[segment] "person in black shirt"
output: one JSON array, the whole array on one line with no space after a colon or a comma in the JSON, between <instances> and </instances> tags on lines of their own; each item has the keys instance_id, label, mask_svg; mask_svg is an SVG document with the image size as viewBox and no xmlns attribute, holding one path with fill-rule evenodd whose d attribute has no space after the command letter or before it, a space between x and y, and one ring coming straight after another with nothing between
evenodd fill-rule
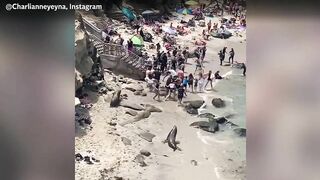
<instances>
[{"instance_id":1,"label":"person in black shirt","mask_svg":"<svg viewBox=\"0 0 320 180\"><path fill-rule=\"evenodd\" d=\"M177 54L177 48L175 47L173 51L173 56L176 56Z\"/></svg>"},{"instance_id":2,"label":"person in black shirt","mask_svg":"<svg viewBox=\"0 0 320 180\"><path fill-rule=\"evenodd\" d=\"M230 57L229 55L229 64L231 59L232 60L231 63L232 65L234 60L234 53L235 55L234 50L232 47L229 53Z\"/></svg>"},{"instance_id":3,"label":"person in black shirt","mask_svg":"<svg viewBox=\"0 0 320 180\"><path fill-rule=\"evenodd\" d=\"M224 47L222 51L223 55L223 60L224 60L226 52L227 47Z\"/></svg>"},{"instance_id":4,"label":"person in black shirt","mask_svg":"<svg viewBox=\"0 0 320 180\"><path fill-rule=\"evenodd\" d=\"M207 76L207 82L205 86L205 89L207 85L210 81L211 89L213 88L212 81L212 76L211 78L212 74L212 72L210 69L209 72Z\"/></svg>"},{"instance_id":5,"label":"person in black shirt","mask_svg":"<svg viewBox=\"0 0 320 180\"><path fill-rule=\"evenodd\" d=\"M220 61L220 66L222 66L222 63L224 59L224 55L221 49L219 53L218 53Z\"/></svg>"},{"instance_id":6,"label":"person in black shirt","mask_svg":"<svg viewBox=\"0 0 320 180\"><path fill-rule=\"evenodd\" d=\"M153 75L154 73L154 79L156 79L159 83L160 81L161 73L159 69L158 68L154 71Z\"/></svg>"},{"instance_id":7,"label":"person in black shirt","mask_svg":"<svg viewBox=\"0 0 320 180\"><path fill-rule=\"evenodd\" d=\"M182 100L184 96L185 92L185 89L183 85L180 85L178 88L178 102L180 106L182 104Z\"/></svg>"},{"instance_id":8,"label":"person in black shirt","mask_svg":"<svg viewBox=\"0 0 320 180\"><path fill-rule=\"evenodd\" d=\"M166 53L164 53L161 59L161 71L164 72L167 66L167 58Z\"/></svg>"},{"instance_id":9,"label":"person in black shirt","mask_svg":"<svg viewBox=\"0 0 320 180\"><path fill-rule=\"evenodd\" d=\"M242 68L240 69L243 69L243 76L246 76L246 66L243 62L242 64Z\"/></svg>"},{"instance_id":10,"label":"person in black shirt","mask_svg":"<svg viewBox=\"0 0 320 180\"><path fill-rule=\"evenodd\" d=\"M172 69L176 71L177 63L176 57L173 57L171 62L172 66Z\"/></svg>"}]
</instances>

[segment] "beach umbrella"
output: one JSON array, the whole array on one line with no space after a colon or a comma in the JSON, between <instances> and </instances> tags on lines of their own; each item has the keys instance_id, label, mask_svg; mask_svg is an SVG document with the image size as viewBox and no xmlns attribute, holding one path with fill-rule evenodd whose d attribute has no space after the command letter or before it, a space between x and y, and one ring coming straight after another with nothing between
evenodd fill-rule
<instances>
[{"instance_id":1,"label":"beach umbrella","mask_svg":"<svg viewBox=\"0 0 320 180\"><path fill-rule=\"evenodd\" d=\"M135 35L135 36L132 37L131 40L133 43L133 45L138 46L143 46L144 44L143 38L140 36Z\"/></svg>"},{"instance_id":2,"label":"beach umbrella","mask_svg":"<svg viewBox=\"0 0 320 180\"><path fill-rule=\"evenodd\" d=\"M130 8L124 7L122 9L122 13L130 20L134 20L136 17L132 11L133 10L128 9Z\"/></svg>"},{"instance_id":3,"label":"beach umbrella","mask_svg":"<svg viewBox=\"0 0 320 180\"><path fill-rule=\"evenodd\" d=\"M180 9L177 11L178 13L186 15L187 14L192 14L192 10L185 8L181 8L183 9Z\"/></svg>"},{"instance_id":4,"label":"beach umbrella","mask_svg":"<svg viewBox=\"0 0 320 180\"><path fill-rule=\"evenodd\" d=\"M171 35L175 35L177 33L176 30L173 29L169 27L163 27L163 31Z\"/></svg>"},{"instance_id":5,"label":"beach umbrella","mask_svg":"<svg viewBox=\"0 0 320 180\"><path fill-rule=\"evenodd\" d=\"M184 4L191 6L195 6L199 4L198 2L191 0L189 1L188 1Z\"/></svg>"}]
</instances>

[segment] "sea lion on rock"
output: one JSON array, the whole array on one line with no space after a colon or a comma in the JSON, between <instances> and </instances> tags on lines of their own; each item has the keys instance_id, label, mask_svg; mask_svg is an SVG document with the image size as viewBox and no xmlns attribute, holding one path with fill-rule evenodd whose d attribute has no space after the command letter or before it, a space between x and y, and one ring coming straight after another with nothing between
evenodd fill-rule
<instances>
[{"instance_id":1,"label":"sea lion on rock","mask_svg":"<svg viewBox=\"0 0 320 180\"><path fill-rule=\"evenodd\" d=\"M144 106L146 109L147 110L151 112L162 112L162 110L161 109L149 104L145 104Z\"/></svg>"},{"instance_id":2,"label":"sea lion on rock","mask_svg":"<svg viewBox=\"0 0 320 180\"><path fill-rule=\"evenodd\" d=\"M200 118L213 118L216 116L210 113L204 113L197 116Z\"/></svg>"},{"instance_id":3,"label":"sea lion on rock","mask_svg":"<svg viewBox=\"0 0 320 180\"><path fill-rule=\"evenodd\" d=\"M244 128L237 128L233 130L238 136L242 137L246 137L246 129Z\"/></svg>"},{"instance_id":4,"label":"sea lion on rock","mask_svg":"<svg viewBox=\"0 0 320 180\"><path fill-rule=\"evenodd\" d=\"M177 147L176 137L177 133L177 127L174 125L172 129L169 133L165 141L164 142L164 143L168 143L168 146L174 150L172 151L178 150L176 149L180 150L181 150L181 149Z\"/></svg>"},{"instance_id":5,"label":"sea lion on rock","mask_svg":"<svg viewBox=\"0 0 320 180\"><path fill-rule=\"evenodd\" d=\"M190 126L192 126L196 128L199 128L203 130L208 132L215 133L217 131L219 131L219 126L215 119L209 119L209 121L197 121L190 124Z\"/></svg>"}]
</instances>

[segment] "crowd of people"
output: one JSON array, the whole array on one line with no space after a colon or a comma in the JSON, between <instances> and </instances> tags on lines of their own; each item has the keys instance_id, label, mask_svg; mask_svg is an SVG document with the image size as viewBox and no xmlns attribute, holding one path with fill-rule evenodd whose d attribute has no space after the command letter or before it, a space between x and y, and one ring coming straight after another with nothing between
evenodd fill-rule
<instances>
[{"instance_id":1,"label":"crowd of people","mask_svg":"<svg viewBox=\"0 0 320 180\"><path fill-rule=\"evenodd\" d=\"M245 12L242 6L238 3L231 1L227 1L222 5L217 4L210 7L202 6L194 11L194 17L187 21L182 20L175 28L171 22L169 28L177 32L177 34L173 35L163 31L161 22L157 23L153 21L141 21L144 19L138 19L137 21L131 22L132 28L136 35L146 39L146 37L150 37L152 42L152 33L156 36L162 36L162 41L156 43L152 43L149 48L153 48L156 49L156 54L143 53L138 47L138 53L136 53L136 48L131 39L125 41L121 36L121 35L109 28L105 29L103 32L103 37L105 42L118 44L126 47L128 51L133 51L144 59L143 62L147 68L145 81L147 82L147 86L155 93L154 99L161 99L160 91L161 87L165 87L166 91L164 100L174 99L178 98L178 102L181 103L183 97L187 96L187 92L191 92L195 93L199 92L203 92L206 87L210 84L211 88L213 88L213 81L223 79L220 75L218 70L214 73L209 69L206 74L203 64L207 50L206 41L209 41L210 34L219 30L233 27L237 25L245 26ZM205 20L205 15L212 14L217 15L216 11L221 8L234 16L235 17L228 19L221 18L221 24L212 22L211 20L206 24L205 24L201 34L202 39L195 40L194 43L197 47L195 50L190 52L189 47L182 48L176 43L175 36L179 35L183 36L186 32L185 28L194 27L196 26L195 20ZM221 67L228 54L228 64L234 64L235 51L231 47L228 53L227 51L227 47L223 47L218 54ZM192 58L195 62L195 71L191 73L184 72L187 61ZM152 26L152 32L149 33L144 26ZM245 75L246 68L243 63L244 75ZM166 19L162 19L164 22Z\"/></svg>"}]
</instances>

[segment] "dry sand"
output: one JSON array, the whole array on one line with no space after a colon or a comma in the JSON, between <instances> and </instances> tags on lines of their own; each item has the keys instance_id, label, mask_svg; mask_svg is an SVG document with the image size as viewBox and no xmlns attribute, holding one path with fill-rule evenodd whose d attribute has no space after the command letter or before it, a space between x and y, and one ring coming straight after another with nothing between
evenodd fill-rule
<instances>
[{"instance_id":1,"label":"dry sand","mask_svg":"<svg viewBox=\"0 0 320 180\"><path fill-rule=\"evenodd\" d=\"M123 90L121 94L127 94L130 101L139 104L152 104L162 109L163 112L157 113L152 113L150 117L137 122L123 126L118 125L112 126L108 123L111 121L119 123L132 118L133 117L125 113L126 108L122 107L114 108L109 108L110 95L98 97L97 101L90 111L93 121L90 127L85 130L77 129L76 144L76 148L75 153L87 154L101 161L90 165L85 163L84 161L76 162L76 179L92 180L119 177L136 180L140 179L151 180L192 180L199 179L203 180L228 179L246 179L245 170L246 163L245 153L246 139L237 137L230 131L212 134L189 126L192 122L201 120L198 118L187 114L182 108L177 106L177 102L172 101L158 102L152 99L153 94L151 93L144 97L134 95L130 90ZM207 45L207 54L205 60L205 72L220 70L222 75L232 70L230 67L220 67L217 53L226 45L229 49L233 47L235 51L235 61L241 62L245 62L246 53L245 31L240 38L233 36L227 40L212 38ZM181 143L178 145L183 151L174 151L162 142L166 137L174 124L178 127L177 139ZM178 45L193 47L192 40L192 36L197 36L199 39L203 28L196 26L196 30L187 36L178 36ZM147 150L152 153L149 157L145 157L145 162L148 166L142 167L137 163L133 161L135 157L143 149ZM147 142L136 134L142 131L148 131L156 135L152 142ZM189 94L184 100L200 99L207 94L214 95L215 91L207 91L203 94ZM186 72L193 72L195 67L193 59L189 59L190 65L186 66ZM132 145L124 145L121 139L123 137L130 139ZM214 22L218 22L218 18L210 18L206 18L206 22L210 19ZM179 15L179 18L183 18L188 20L191 16L183 16ZM171 21L175 27L180 19ZM112 75L106 74L106 79L111 79ZM191 162L193 159L197 162L196 166ZM132 36L128 34L123 37L129 37ZM132 80L133 84L138 82ZM88 149L91 153L87 153ZM169 26L170 23L165 23Z\"/></svg>"}]
</instances>

